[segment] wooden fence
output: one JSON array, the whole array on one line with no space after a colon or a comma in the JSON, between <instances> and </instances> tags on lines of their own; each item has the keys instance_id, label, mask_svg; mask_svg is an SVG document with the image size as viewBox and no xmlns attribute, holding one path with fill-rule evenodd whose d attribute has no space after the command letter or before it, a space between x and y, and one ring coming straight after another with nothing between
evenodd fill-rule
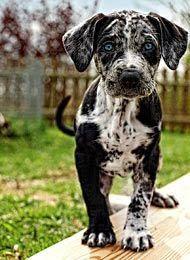
<instances>
[{"instance_id":1,"label":"wooden fence","mask_svg":"<svg viewBox=\"0 0 190 260\"><path fill-rule=\"evenodd\" d=\"M84 93L89 86L92 81L94 80L95 76L88 73L82 73L80 74L76 72L67 72L58 74L54 73L51 73L46 76L44 94L44 116L50 119L54 118L55 111L56 107L62 98L66 97L67 95L71 95L71 99L65 112L65 116L66 120L71 121L73 121L75 116L76 111L83 97Z\"/></svg>"},{"instance_id":2,"label":"wooden fence","mask_svg":"<svg viewBox=\"0 0 190 260\"><path fill-rule=\"evenodd\" d=\"M61 99L68 95L73 97L66 110L65 117L69 122L73 121L76 111L83 97L84 93L96 75L95 71L92 67L86 72L82 73L78 73L70 63L64 58L61 60L46 60L36 61L32 60L28 61L23 61L21 65L17 66L17 64L10 70L0 69L0 112L5 112L13 107L13 112L25 112L26 115L30 114L39 116L42 114L47 118L54 119L55 111L56 108ZM184 68L183 71L178 70L174 71L163 69L159 71L157 79L159 91L162 103L164 115L163 120L163 127L173 131L173 130L178 129L181 131L190 131L190 66Z\"/></svg>"},{"instance_id":3,"label":"wooden fence","mask_svg":"<svg viewBox=\"0 0 190 260\"><path fill-rule=\"evenodd\" d=\"M172 131L177 129L183 132L190 130L190 68L186 67L183 72L174 71L170 71L165 69L159 72L157 80L158 84L158 88L160 95L164 114L163 119L163 127ZM71 94L72 98L65 115L65 119L70 121L74 119L75 114L78 107L85 91L93 80L95 76L90 74L90 72L84 73L78 73L74 70L69 71L65 71L64 73L60 73L52 72L46 75L45 87L44 94L44 115L49 118L53 118L54 116L55 109L60 100L66 96Z\"/></svg>"},{"instance_id":4,"label":"wooden fence","mask_svg":"<svg viewBox=\"0 0 190 260\"><path fill-rule=\"evenodd\" d=\"M17 63L16 66L9 66L0 68L0 112L6 115L14 115L30 117L41 117L42 115L43 92L44 88L43 82L44 72L44 68L40 61L35 59L27 59L24 65L19 66Z\"/></svg>"},{"instance_id":5,"label":"wooden fence","mask_svg":"<svg viewBox=\"0 0 190 260\"><path fill-rule=\"evenodd\" d=\"M158 80L158 87L162 103L163 111L163 126L168 129L172 131L179 128L182 132L190 130L190 67L186 67L183 72L175 71L172 72L165 69L161 73L161 80Z\"/></svg>"}]
</instances>

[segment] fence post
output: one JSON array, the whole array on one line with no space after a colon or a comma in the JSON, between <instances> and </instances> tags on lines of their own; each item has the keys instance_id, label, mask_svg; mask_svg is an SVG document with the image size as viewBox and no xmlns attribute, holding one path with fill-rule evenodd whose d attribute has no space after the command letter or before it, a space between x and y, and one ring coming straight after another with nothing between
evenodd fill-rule
<instances>
[{"instance_id":1,"label":"fence post","mask_svg":"<svg viewBox=\"0 0 190 260\"><path fill-rule=\"evenodd\" d=\"M166 101L165 103L166 95L166 89L168 84L167 75L167 71L168 70L164 69L162 71L162 77L161 82L162 80L161 89L161 94L162 106L164 112L166 109ZM165 128L165 123L163 120L162 127L164 130Z\"/></svg>"},{"instance_id":2,"label":"fence post","mask_svg":"<svg viewBox=\"0 0 190 260\"><path fill-rule=\"evenodd\" d=\"M178 83L179 85L178 78L178 74L177 70L175 70L172 75L173 79L172 83L171 88L172 93L170 102L171 102L170 107L171 105L171 114L174 118L178 110L177 107L178 109L178 99L177 101L178 92L177 94L178 88ZM171 122L170 123L170 130L173 131L174 131L175 127L175 123L173 121Z\"/></svg>"},{"instance_id":3,"label":"fence post","mask_svg":"<svg viewBox=\"0 0 190 260\"><path fill-rule=\"evenodd\" d=\"M189 92L190 77L189 73L190 67L187 66L184 72L184 79L183 83L181 87L182 87L182 111L183 115L188 115L188 100L190 103L189 99L190 101L189 97L190 91ZM182 130L185 131L185 130L187 126L188 125L184 123L182 126ZM190 107L190 104L189 105Z\"/></svg>"},{"instance_id":4,"label":"fence post","mask_svg":"<svg viewBox=\"0 0 190 260\"><path fill-rule=\"evenodd\" d=\"M29 85L28 94L29 92L28 101L30 105L30 106L29 110L32 106L32 114L36 114L39 117L43 116L42 115L43 104L44 96L43 80L44 76L44 69L40 61L36 59L29 59L29 62L27 66L25 72L27 77L27 73L28 75L28 83ZM29 114L31 114L31 111L29 111Z\"/></svg>"}]
</instances>

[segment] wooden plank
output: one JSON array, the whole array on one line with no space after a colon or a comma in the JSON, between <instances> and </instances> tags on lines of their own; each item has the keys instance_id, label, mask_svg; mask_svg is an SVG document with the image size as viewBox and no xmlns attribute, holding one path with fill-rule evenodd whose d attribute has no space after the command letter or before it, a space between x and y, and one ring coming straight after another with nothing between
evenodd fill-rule
<instances>
[{"instance_id":1,"label":"wooden plank","mask_svg":"<svg viewBox=\"0 0 190 260\"><path fill-rule=\"evenodd\" d=\"M188 174L161 189L162 192L170 194L175 193L175 196L180 200L180 207L173 209L161 209L153 207L150 208L149 221L149 226L152 234L155 240L155 247L145 252L140 252L136 253L129 250L127 251L120 249L120 243L124 224L126 217L127 208L124 209L115 214L111 217L115 232L116 232L117 242L114 246L107 246L104 248L95 248L91 249L84 245L81 245L80 240L84 230L44 250L30 258L30 260L69 260L104 259L108 260L131 259L135 260L144 259L165 259L169 260L190 259L190 208L189 204L190 190L190 174Z\"/></svg>"}]
</instances>

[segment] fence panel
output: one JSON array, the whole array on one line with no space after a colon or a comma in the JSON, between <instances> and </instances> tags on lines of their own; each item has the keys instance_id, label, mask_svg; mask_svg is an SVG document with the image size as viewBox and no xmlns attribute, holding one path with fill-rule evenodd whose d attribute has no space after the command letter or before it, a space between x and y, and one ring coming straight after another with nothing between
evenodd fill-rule
<instances>
[{"instance_id":1,"label":"fence panel","mask_svg":"<svg viewBox=\"0 0 190 260\"><path fill-rule=\"evenodd\" d=\"M171 72L165 69L161 72L162 76L158 82L162 104L163 110L163 126L168 129L172 131L177 129L183 132L190 130L190 68L186 67L182 73L177 71Z\"/></svg>"},{"instance_id":2,"label":"fence panel","mask_svg":"<svg viewBox=\"0 0 190 260\"><path fill-rule=\"evenodd\" d=\"M87 72L79 73L72 67L74 66L63 60L57 60L53 61L48 59L39 61L30 60L26 62L26 65L21 68L14 68L7 70L0 71L0 112L15 111L26 114L35 114L39 116L43 115L47 118L54 119L55 111L56 108L61 99L69 95L73 96L65 112L65 119L70 122L74 120L75 114L86 90L95 77L95 70L91 67ZM157 77L158 87L163 109L163 127L172 131L176 129L183 131L190 131L190 67L186 66L182 72L176 71L173 72L166 69L162 69Z\"/></svg>"},{"instance_id":3,"label":"fence panel","mask_svg":"<svg viewBox=\"0 0 190 260\"><path fill-rule=\"evenodd\" d=\"M179 73L178 71L171 72L164 68L159 74L158 87L162 104L163 110L163 127L172 131L177 129L181 131L190 131L190 68L186 67L184 71ZM66 96L71 94L72 98L65 113L65 119L69 121L73 121L77 109L81 101L85 91L88 87L90 83L96 77L89 72L83 73L79 73L73 70L62 73L50 73L46 75L47 79L46 82L50 82L50 86L45 84L45 88L44 113L47 117L53 119L56 107L60 100ZM49 102L46 101L47 97L50 99ZM55 100L50 102L51 98Z\"/></svg>"},{"instance_id":4,"label":"fence panel","mask_svg":"<svg viewBox=\"0 0 190 260\"><path fill-rule=\"evenodd\" d=\"M38 60L28 59L25 66L19 67L11 67L0 70L0 112L7 114L7 113L15 115L23 115L28 117L32 116L33 117L38 117L42 116L42 112L43 92L43 67Z\"/></svg>"}]
</instances>

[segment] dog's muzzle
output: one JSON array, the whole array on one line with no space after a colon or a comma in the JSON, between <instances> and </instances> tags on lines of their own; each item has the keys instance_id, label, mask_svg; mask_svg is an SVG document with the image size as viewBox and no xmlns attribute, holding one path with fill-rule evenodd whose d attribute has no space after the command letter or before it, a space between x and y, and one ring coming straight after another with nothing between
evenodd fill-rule
<instances>
[{"instance_id":1,"label":"dog's muzzle","mask_svg":"<svg viewBox=\"0 0 190 260\"><path fill-rule=\"evenodd\" d=\"M141 80L142 74L139 70L132 68L127 69L123 70L119 77L119 83L120 83L122 87L132 88L140 86L139 85Z\"/></svg>"},{"instance_id":2,"label":"dog's muzzle","mask_svg":"<svg viewBox=\"0 0 190 260\"><path fill-rule=\"evenodd\" d=\"M152 87L145 84L143 71L135 67L131 67L129 68L118 68L116 72L111 75L115 75L111 77L106 81L106 90L108 94L114 97L120 97L122 96L128 98L132 98L146 96L150 94L152 89Z\"/></svg>"},{"instance_id":3,"label":"dog's muzzle","mask_svg":"<svg viewBox=\"0 0 190 260\"><path fill-rule=\"evenodd\" d=\"M136 68L125 68L127 69L123 69L121 73L118 76L118 81L119 85L117 91L121 95L129 98L133 98L135 97L144 95L144 90L142 82L143 82L143 73L139 70Z\"/></svg>"}]
</instances>

